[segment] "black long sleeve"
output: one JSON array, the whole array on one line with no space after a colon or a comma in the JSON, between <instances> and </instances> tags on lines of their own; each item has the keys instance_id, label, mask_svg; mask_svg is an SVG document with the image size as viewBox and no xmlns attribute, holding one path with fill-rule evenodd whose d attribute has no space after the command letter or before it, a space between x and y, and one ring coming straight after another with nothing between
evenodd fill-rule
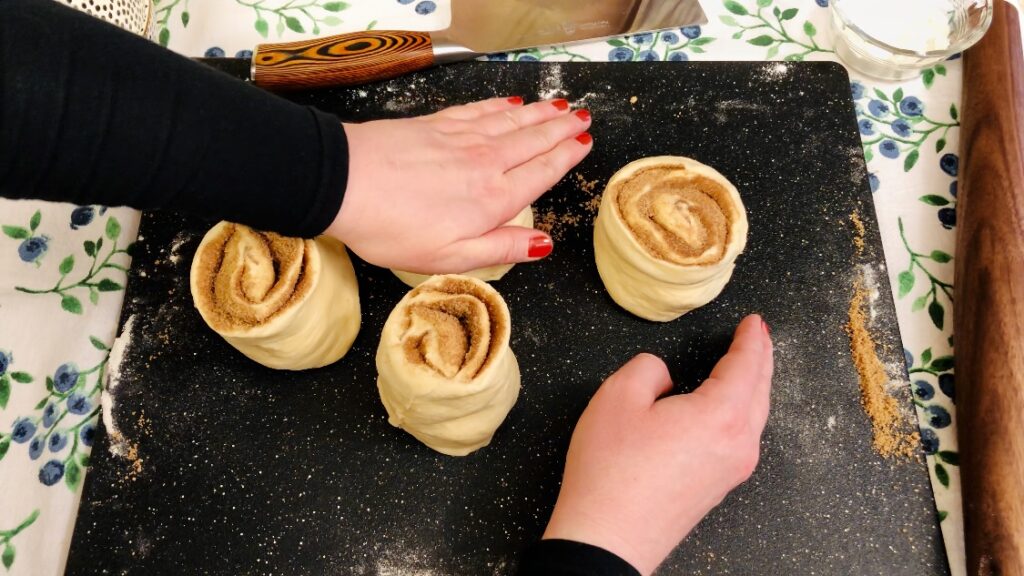
<instances>
[{"instance_id":1,"label":"black long sleeve","mask_svg":"<svg viewBox=\"0 0 1024 576\"><path fill-rule=\"evenodd\" d=\"M519 565L518 576L641 576L637 570L620 557L604 549L575 541L553 539L539 541L527 549Z\"/></svg>"},{"instance_id":2,"label":"black long sleeve","mask_svg":"<svg viewBox=\"0 0 1024 576\"><path fill-rule=\"evenodd\" d=\"M338 118L288 101L175 54L152 43L50 0L0 0L0 196L148 209L171 207L295 236L312 236L325 230L339 209L348 175L348 143Z\"/></svg>"},{"instance_id":3,"label":"black long sleeve","mask_svg":"<svg viewBox=\"0 0 1024 576\"><path fill-rule=\"evenodd\" d=\"M172 207L295 236L313 236L325 230L340 207L348 175L348 143L338 118L279 98L51 0L0 0L0 196L148 209ZM521 576L640 576L635 569L619 557L601 548L565 540L543 540L528 548L518 569Z\"/></svg>"}]
</instances>

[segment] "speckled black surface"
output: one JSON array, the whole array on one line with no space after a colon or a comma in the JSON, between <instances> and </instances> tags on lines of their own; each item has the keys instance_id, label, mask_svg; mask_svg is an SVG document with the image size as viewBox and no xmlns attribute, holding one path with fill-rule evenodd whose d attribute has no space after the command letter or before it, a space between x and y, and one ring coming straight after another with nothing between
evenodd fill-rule
<instances>
[{"instance_id":1,"label":"speckled black surface","mask_svg":"<svg viewBox=\"0 0 1024 576\"><path fill-rule=\"evenodd\" d=\"M522 366L523 394L490 446L462 460L438 455L387 423L374 383L373 357L383 320L407 289L388 272L357 262L364 326L349 356L332 367L301 373L274 372L247 360L208 329L192 307L187 277L191 255L210 223L169 213L146 214L123 314L136 320L123 366L114 419L138 448L143 471L131 482L126 461L110 455L105 434L95 447L68 564L68 574L507 574L514 568L518 550L540 536L557 492L565 449L574 423L601 380L639 350L666 357L683 390L706 376L740 317L761 311L774 329L778 366L760 466L755 474L704 521L663 566L661 574L948 574L924 462L883 460L872 451L870 425L858 403L857 381L843 328L854 279L864 269L882 281L873 325L886 361L897 372L905 369L846 74L839 65L823 63L791 65L753 63L538 65L471 63L357 90L292 95L353 119L402 116L498 94L561 95L584 102L594 113L595 150L577 171L600 187L620 166L641 156L683 154L714 166L737 185L749 210L750 238L730 284L716 301L670 324L649 324L618 309L604 293L592 259L590 213L579 206L590 198L572 175L537 205L539 211L583 216L578 226L560 225L556 252L541 264L517 267L497 285L514 315L512 346ZM868 251L858 258L848 217L858 210L867 226ZM395 157L407 153L395 142Z\"/></svg>"}]
</instances>

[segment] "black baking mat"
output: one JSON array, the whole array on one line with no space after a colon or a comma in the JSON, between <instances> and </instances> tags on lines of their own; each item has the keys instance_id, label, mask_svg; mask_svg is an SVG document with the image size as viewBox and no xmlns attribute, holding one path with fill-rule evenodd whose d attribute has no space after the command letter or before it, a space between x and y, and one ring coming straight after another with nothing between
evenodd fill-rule
<instances>
[{"instance_id":1,"label":"black baking mat","mask_svg":"<svg viewBox=\"0 0 1024 576\"><path fill-rule=\"evenodd\" d=\"M512 347L522 367L522 395L490 446L464 459L441 456L388 424L375 387L374 355L383 321L407 289L387 271L356 261L363 312L363 328L349 355L334 366L302 373L276 372L250 362L207 328L192 307L187 274L193 251L212 222L168 213L145 215L121 321L130 321L112 418L136 453L136 463L110 454L109 434L96 442L68 564L68 574L283 574L478 575L511 573L520 549L540 536L556 496L564 457L572 427L601 380L639 350L664 356L683 390L697 385L725 349L734 326L746 313L761 312L771 324L777 348L772 414L764 435L762 460L753 478L728 497L669 558L662 574L948 574L925 465L922 460L889 461L874 454L843 327L855 279L862 274L877 283L872 326L889 369L900 374L904 363L846 72L830 63L568 64L501 64L481 62L435 70L364 88L290 95L353 120L412 115L495 95L565 96L593 110L596 147L584 163L535 206L541 220L555 221L556 251L541 264L518 266L497 285L513 315ZM749 212L750 237L732 280L718 300L673 322L655 325L618 310L603 290L593 262L591 201L618 167L640 157L664 154L687 155L717 168L739 188ZM867 227L867 250L859 257L849 216L857 211ZM397 141L389 152L399 161L409 152ZM898 392L909 416L912 408L907 387Z\"/></svg>"}]
</instances>

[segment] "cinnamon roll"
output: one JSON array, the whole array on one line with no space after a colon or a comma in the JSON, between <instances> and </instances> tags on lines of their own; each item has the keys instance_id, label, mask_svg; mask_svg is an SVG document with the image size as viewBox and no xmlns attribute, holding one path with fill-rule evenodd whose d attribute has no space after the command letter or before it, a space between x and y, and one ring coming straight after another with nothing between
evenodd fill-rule
<instances>
[{"instance_id":1,"label":"cinnamon roll","mask_svg":"<svg viewBox=\"0 0 1024 576\"><path fill-rule=\"evenodd\" d=\"M746 213L737 189L716 170L689 158L664 156L637 160L620 169L609 182L603 195L594 231L595 260L604 286L616 303L637 316L654 321L670 321L709 302L719 295L731 277L737 257L745 247L748 228Z\"/></svg>"},{"instance_id":2,"label":"cinnamon roll","mask_svg":"<svg viewBox=\"0 0 1024 576\"><path fill-rule=\"evenodd\" d=\"M220 222L205 235L192 262L190 282L194 304L207 324L244 355L270 368L296 370L325 366L343 357L351 346L360 328L360 306L355 272L343 244L334 238L322 236L312 240L284 237L274 233L257 231L242 225Z\"/></svg>"},{"instance_id":3,"label":"cinnamon roll","mask_svg":"<svg viewBox=\"0 0 1024 576\"><path fill-rule=\"evenodd\" d=\"M466 276L445 275L433 277L411 291L397 304L384 325L376 357L379 393L392 425L403 429L434 450L451 456L463 456L487 445L517 399L520 388L520 372L516 359L509 346L511 323L509 311L500 294L483 281Z\"/></svg>"}]
</instances>

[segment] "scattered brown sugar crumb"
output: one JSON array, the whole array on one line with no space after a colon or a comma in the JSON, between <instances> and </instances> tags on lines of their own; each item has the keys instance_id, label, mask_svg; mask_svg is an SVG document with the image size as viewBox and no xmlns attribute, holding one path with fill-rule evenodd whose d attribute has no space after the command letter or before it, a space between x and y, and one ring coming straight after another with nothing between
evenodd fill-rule
<instances>
[{"instance_id":1,"label":"scattered brown sugar crumb","mask_svg":"<svg viewBox=\"0 0 1024 576\"><path fill-rule=\"evenodd\" d=\"M582 206L589 214L594 215L598 213L601 203L602 195L598 194L583 203Z\"/></svg>"},{"instance_id":2,"label":"scattered brown sugar crumb","mask_svg":"<svg viewBox=\"0 0 1024 576\"><path fill-rule=\"evenodd\" d=\"M123 459L127 462L128 466L127 470L120 479L121 483L135 482L143 471L143 460L139 455L138 445L124 437L118 430L111 430L111 449L115 454ZM142 416L139 421L144 421Z\"/></svg>"},{"instance_id":3,"label":"scattered brown sugar crumb","mask_svg":"<svg viewBox=\"0 0 1024 576\"><path fill-rule=\"evenodd\" d=\"M884 458L902 457L909 458L915 454L919 439L919 433L910 431L911 427L901 412L898 402L886 389L890 379L876 351L877 345L867 326L867 316L865 312L865 301L868 297L868 291L864 288L862 279L858 279L854 286L854 294L851 300L845 329L849 337L853 362L858 372L862 406L871 421L873 432L873 449Z\"/></svg>"},{"instance_id":4,"label":"scattered brown sugar crumb","mask_svg":"<svg viewBox=\"0 0 1024 576\"><path fill-rule=\"evenodd\" d=\"M575 175L579 189L584 192L592 195L594 191L599 183L597 179L589 181L581 174L577 171Z\"/></svg>"},{"instance_id":5,"label":"scattered brown sugar crumb","mask_svg":"<svg viewBox=\"0 0 1024 576\"><path fill-rule=\"evenodd\" d=\"M636 105L636 104L638 101L638 97L634 95L630 97L629 101L631 105Z\"/></svg>"},{"instance_id":6,"label":"scattered brown sugar crumb","mask_svg":"<svg viewBox=\"0 0 1024 576\"><path fill-rule=\"evenodd\" d=\"M140 412L136 422L137 428L145 434L147 435L152 434L151 419L147 418L144 410Z\"/></svg>"},{"instance_id":7,"label":"scattered brown sugar crumb","mask_svg":"<svg viewBox=\"0 0 1024 576\"><path fill-rule=\"evenodd\" d=\"M128 471L123 478L124 480L133 482L136 481L143 471L143 459L139 457L137 444L133 443L129 445L126 455L129 465Z\"/></svg>"},{"instance_id":8,"label":"scattered brown sugar crumb","mask_svg":"<svg viewBox=\"0 0 1024 576\"><path fill-rule=\"evenodd\" d=\"M865 226L858 212L851 213L849 218L855 229L854 246L856 247L858 256L862 256L865 248L865 239L866 231Z\"/></svg>"},{"instance_id":9,"label":"scattered brown sugar crumb","mask_svg":"<svg viewBox=\"0 0 1024 576\"><path fill-rule=\"evenodd\" d=\"M557 215L552 211L548 211L538 215L538 216L535 220L534 228L551 235L557 220Z\"/></svg>"},{"instance_id":10,"label":"scattered brown sugar crumb","mask_svg":"<svg viewBox=\"0 0 1024 576\"><path fill-rule=\"evenodd\" d=\"M566 213L560 214L552 210L550 210L540 214L535 220L534 228L548 234L556 241L564 239L565 231L567 227L577 227L584 221L584 217L578 214Z\"/></svg>"}]
</instances>

